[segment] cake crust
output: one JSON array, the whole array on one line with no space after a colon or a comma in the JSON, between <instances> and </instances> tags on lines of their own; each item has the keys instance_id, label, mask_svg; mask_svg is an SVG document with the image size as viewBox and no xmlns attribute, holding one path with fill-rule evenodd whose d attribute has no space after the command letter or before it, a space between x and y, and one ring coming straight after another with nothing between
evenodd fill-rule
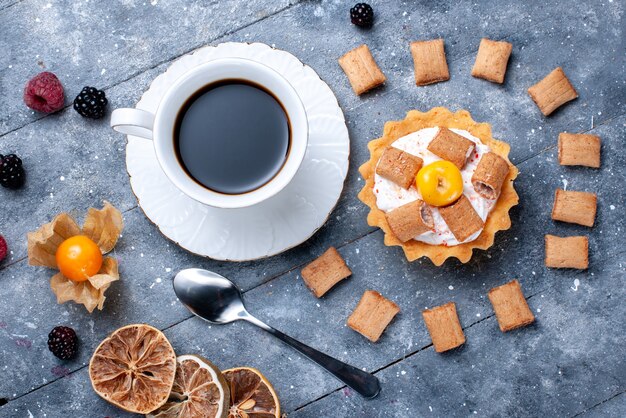
<instances>
[{"instance_id":1,"label":"cake crust","mask_svg":"<svg viewBox=\"0 0 626 418\"><path fill-rule=\"evenodd\" d=\"M469 261L474 249L486 249L492 246L496 232L509 229L511 225L509 210L518 203L519 199L512 183L518 174L517 168L511 164L508 158L510 147L507 143L493 139L490 124L475 122L466 110L460 110L454 113L443 107L436 107L425 113L414 110L408 112L405 119L400 121L390 121L385 124L382 137L371 141L368 145L371 159L360 167L359 171L365 181L364 186L357 197L370 208L367 220L369 225L381 228L384 232L384 243L388 246L401 246L408 261L413 261L421 257L426 257L439 267L447 259L453 257L464 263ZM413 240L403 243L392 233L383 211L376 206L376 197L373 192L375 167L383 151L396 140L408 134L429 127L442 127L462 129L469 132L491 148L491 151L505 159L509 165L509 172L502 186L500 196L485 223L484 229L476 240L455 246L433 245Z\"/></svg>"}]
</instances>

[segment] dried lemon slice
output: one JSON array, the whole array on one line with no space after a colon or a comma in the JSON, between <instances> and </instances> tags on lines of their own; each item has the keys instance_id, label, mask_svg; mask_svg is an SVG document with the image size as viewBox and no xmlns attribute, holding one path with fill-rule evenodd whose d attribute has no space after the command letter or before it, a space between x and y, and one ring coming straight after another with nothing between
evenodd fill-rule
<instances>
[{"instance_id":1,"label":"dried lemon slice","mask_svg":"<svg viewBox=\"0 0 626 418\"><path fill-rule=\"evenodd\" d=\"M89 364L89 374L93 388L102 398L127 411L142 414L148 413L163 405L167 400L173 384L176 371L176 358L173 348L163 333L157 329L145 324L136 324L122 327L103 340L94 353Z\"/></svg>"},{"instance_id":2,"label":"dried lemon slice","mask_svg":"<svg viewBox=\"0 0 626 418\"><path fill-rule=\"evenodd\" d=\"M177 358L177 364L176 375L169 399L161 408L146 416L150 418L227 418L230 399L228 384L219 369L209 361L201 357L193 355L182 355Z\"/></svg>"},{"instance_id":3,"label":"dried lemon slice","mask_svg":"<svg viewBox=\"0 0 626 418\"><path fill-rule=\"evenodd\" d=\"M280 406L278 398L272 386L269 382L257 369L245 367L239 367L226 370L222 372L229 384L231 399L231 404L228 416L230 418L280 418Z\"/></svg>"}]
</instances>

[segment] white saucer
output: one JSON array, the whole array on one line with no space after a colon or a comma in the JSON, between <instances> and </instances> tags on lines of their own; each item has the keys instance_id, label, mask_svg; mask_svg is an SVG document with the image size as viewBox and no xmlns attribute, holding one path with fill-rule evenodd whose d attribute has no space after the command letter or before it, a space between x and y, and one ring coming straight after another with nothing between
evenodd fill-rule
<instances>
[{"instance_id":1,"label":"white saucer","mask_svg":"<svg viewBox=\"0 0 626 418\"><path fill-rule=\"evenodd\" d=\"M217 46L204 47L175 61L165 72L156 78L135 107L155 113L164 92L178 77L195 66L217 58L230 57L248 58L262 63L278 71L291 83L298 93L306 109L309 125L309 140L306 155L298 172L290 184L274 197L251 207L240 209L219 209L202 204L190 198L175 187L165 175L157 161L151 141L128 135L126 161L132 189L143 211L165 236L191 252L218 260L245 261L276 255L307 240L324 224L339 199L348 170L349 138L343 114L334 95L326 83L320 79L316 72L289 53L274 49L264 44L224 43Z\"/></svg>"}]
</instances>

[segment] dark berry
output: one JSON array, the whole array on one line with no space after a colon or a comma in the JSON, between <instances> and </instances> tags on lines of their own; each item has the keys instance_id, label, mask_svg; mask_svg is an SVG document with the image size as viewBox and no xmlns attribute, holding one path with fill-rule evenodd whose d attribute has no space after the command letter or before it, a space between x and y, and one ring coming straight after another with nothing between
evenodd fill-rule
<instances>
[{"instance_id":1,"label":"dark berry","mask_svg":"<svg viewBox=\"0 0 626 418\"><path fill-rule=\"evenodd\" d=\"M88 118L98 119L104 116L108 101L103 90L99 90L93 87L86 86L82 90L79 95L75 98L73 106L76 111L81 115Z\"/></svg>"},{"instance_id":2,"label":"dark berry","mask_svg":"<svg viewBox=\"0 0 626 418\"><path fill-rule=\"evenodd\" d=\"M48 340L48 348L55 356L63 360L71 359L76 356L78 347L78 339L75 331L71 328L63 326L57 326L49 333Z\"/></svg>"},{"instance_id":3,"label":"dark berry","mask_svg":"<svg viewBox=\"0 0 626 418\"><path fill-rule=\"evenodd\" d=\"M26 105L30 108L37 111L45 113L51 113L62 109L64 105L64 92L63 87L56 75L50 72L43 72L29 80L25 87L23 98Z\"/></svg>"},{"instance_id":4,"label":"dark berry","mask_svg":"<svg viewBox=\"0 0 626 418\"><path fill-rule=\"evenodd\" d=\"M351 22L355 25L368 28L372 26L374 21L374 12L372 8L369 4L363 3L358 3L350 9Z\"/></svg>"},{"instance_id":5,"label":"dark berry","mask_svg":"<svg viewBox=\"0 0 626 418\"><path fill-rule=\"evenodd\" d=\"M14 189L19 189L24 184L25 178L25 172L23 168L21 159L16 154L11 154L4 156L0 155L0 185L7 188Z\"/></svg>"},{"instance_id":6,"label":"dark berry","mask_svg":"<svg viewBox=\"0 0 626 418\"><path fill-rule=\"evenodd\" d=\"M8 247L6 241L2 235L0 235L0 263L5 259L8 253Z\"/></svg>"}]
</instances>

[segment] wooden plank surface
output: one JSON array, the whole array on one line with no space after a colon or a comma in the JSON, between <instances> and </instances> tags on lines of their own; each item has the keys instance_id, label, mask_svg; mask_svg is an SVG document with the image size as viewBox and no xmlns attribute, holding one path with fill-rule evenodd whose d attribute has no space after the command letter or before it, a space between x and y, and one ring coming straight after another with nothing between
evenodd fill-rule
<instances>
[{"instance_id":1,"label":"wooden plank surface","mask_svg":"<svg viewBox=\"0 0 626 418\"><path fill-rule=\"evenodd\" d=\"M143 321L164 329L178 353L201 353L223 368L244 364L260 368L276 386L285 411L296 417L387 417L488 415L617 416L626 414L623 282L626 270L624 169L625 107L623 1L532 3L512 1L462 2L382 2L376 6L377 24L367 32L349 25L347 2L231 1L218 2L136 1L89 2L20 0L0 3L0 153L18 152L28 172L27 187L17 192L0 189L0 231L13 251L0 269L0 417L123 416L91 391L85 366L99 341L119 326ZM109 129L107 119L88 122L69 108L50 116L35 115L22 104L23 83L43 67L60 75L69 101L85 84L105 88L112 108L132 106L158 74L179 56L203 45L225 41L263 42L291 52L313 67L335 92L344 111L351 135L351 167L340 202L325 226L306 243L279 256L258 262L224 263L193 256L167 241L143 215L130 189L125 168L125 138ZM451 261L439 269L426 260L407 264L398 248L384 247L381 233L365 224L366 209L355 197L363 183L356 168L368 158L366 143L380 135L384 121L401 119L409 109L425 110L438 105L470 110L475 120L492 123L493 136L511 143L511 158L521 171L516 186L522 203L512 211L513 229L497 234L496 244L464 265ZM80 216L106 198L123 210L126 228L114 255L120 259L122 280L111 287L104 311L90 315L74 304L57 305L48 285L49 270L27 266L25 234L65 210ZM233 279L245 292L250 311L280 329L328 353L379 375L384 389L376 401L364 401L308 361L245 323L213 328L191 316L175 299L170 283L174 272L192 265L213 270ZM372 344L345 326L345 321L364 290L372 288L400 304L402 311L378 344ZM538 321L534 326L507 334L499 333L486 293L488 289L518 277ZM443 355L434 354L419 311L454 300L468 340L466 347ZM319 301L302 284L299 268L334 244L355 274ZM543 265L543 234L589 234L592 264L586 272L547 270ZM336 61L345 51L366 42L388 79L385 87L356 98ZM421 88L414 86L409 41L445 37L451 81ZM598 219L594 229L551 222L550 211L555 188L598 192ZM558 166L555 140L561 131L595 133L603 138L602 170ZM581 97L545 119L525 91L557 66L562 66ZM481 36L507 40L515 45L504 86L472 78L470 71ZM47 332L58 323L75 327L82 342L78 359L61 363L46 350Z\"/></svg>"}]
</instances>

